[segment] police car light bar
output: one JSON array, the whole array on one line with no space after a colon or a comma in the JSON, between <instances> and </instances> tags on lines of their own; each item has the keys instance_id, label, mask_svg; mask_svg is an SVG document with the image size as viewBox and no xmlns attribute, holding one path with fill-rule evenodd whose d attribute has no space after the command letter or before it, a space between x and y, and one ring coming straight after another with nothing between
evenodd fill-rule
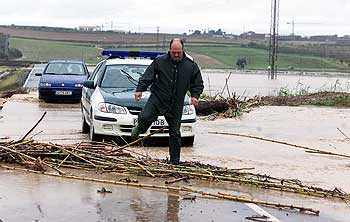
<instances>
[{"instance_id":1,"label":"police car light bar","mask_svg":"<svg viewBox=\"0 0 350 222\"><path fill-rule=\"evenodd\" d=\"M103 50L102 53L103 56L108 56L114 58L119 58L132 57L149 58L155 58L158 56L165 54L165 52L152 52L134 51L125 51L107 50Z\"/></svg>"}]
</instances>

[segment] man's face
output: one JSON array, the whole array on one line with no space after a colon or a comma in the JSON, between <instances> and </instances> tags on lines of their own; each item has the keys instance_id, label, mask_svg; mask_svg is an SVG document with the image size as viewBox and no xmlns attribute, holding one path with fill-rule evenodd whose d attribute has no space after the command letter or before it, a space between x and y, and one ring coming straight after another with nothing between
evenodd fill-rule
<instances>
[{"instance_id":1,"label":"man's face","mask_svg":"<svg viewBox=\"0 0 350 222\"><path fill-rule=\"evenodd\" d=\"M180 41L174 41L171 46L170 49L170 56L173 61L178 62L182 59L183 55L183 48Z\"/></svg>"}]
</instances>

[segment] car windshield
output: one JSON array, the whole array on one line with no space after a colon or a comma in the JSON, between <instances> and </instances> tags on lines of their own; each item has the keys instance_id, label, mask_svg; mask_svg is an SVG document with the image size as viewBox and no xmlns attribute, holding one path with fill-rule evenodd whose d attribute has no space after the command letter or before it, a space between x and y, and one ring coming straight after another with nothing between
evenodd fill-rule
<instances>
[{"instance_id":1,"label":"car windshield","mask_svg":"<svg viewBox=\"0 0 350 222\"><path fill-rule=\"evenodd\" d=\"M46 69L44 74L66 75L85 75L85 71L83 65L78 63L65 63L67 62L58 63L54 62L56 63L49 63Z\"/></svg>"},{"instance_id":2,"label":"car windshield","mask_svg":"<svg viewBox=\"0 0 350 222\"><path fill-rule=\"evenodd\" d=\"M130 65L111 65L107 66L102 80L101 83L101 87L106 88L129 88L133 89L137 87L138 80L143 73L144 73L147 68L147 65L132 65L128 64Z\"/></svg>"}]
</instances>

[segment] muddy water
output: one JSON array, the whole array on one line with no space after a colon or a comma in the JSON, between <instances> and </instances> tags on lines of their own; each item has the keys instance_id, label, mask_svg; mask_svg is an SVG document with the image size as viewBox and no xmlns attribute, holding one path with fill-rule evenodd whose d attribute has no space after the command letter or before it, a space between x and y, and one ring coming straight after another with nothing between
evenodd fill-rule
<instances>
[{"instance_id":1,"label":"muddy water","mask_svg":"<svg viewBox=\"0 0 350 222\"><path fill-rule=\"evenodd\" d=\"M184 192L144 189L122 186L95 183L73 180L54 178L46 176L0 169L0 220L4 222L21 221L52 221L56 222L63 221L192 221L196 220L207 221L245 221L245 217L256 215L258 214L244 204L230 201L206 199L198 195L194 201L184 199L188 194ZM347 206L341 202L336 202L314 198L296 197L295 195L284 193L274 192L258 189L249 189L232 184L218 184L204 183L191 180L189 184L181 182L175 185L189 186L193 189L206 191L212 193L223 192L241 196L277 202L284 202L306 206L322 211L321 215L317 217L294 212L282 211L272 208L264 209L282 221L346 221L347 216L350 212ZM148 179L140 182L151 184L164 184L164 182L157 179ZM102 194L96 191L103 187L112 193ZM119 179L114 175L103 175L104 179ZM97 177L92 174L88 177Z\"/></svg>"},{"instance_id":2,"label":"muddy water","mask_svg":"<svg viewBox=\"0 0 350 222\"><path fill-rule=\"evenodd\" d=\"M194 146L182 148L182 160L192 160L232 168L253 167L252 172L266 174L277 177L298 179L306 183L332 189L336 187L350 192L350 158L307 153L303 150L288 146L241 137L209 134L213 131L241 133L283 141L319 149L350 155L349 140L336 129L339 128L350 137L350 109L343 109L308 107L261 107L236 119L220 119L213 121L199 119L195 128L196 138ZM227 221L226 216L234 214L239 222L244 216L233 211L250 212L243 215L251 216L252 212L244 207L225 203L209 202L205 200L199 201L194 205L185 201L174 202L174 195L130 188L109 186L115 196L97 195L96 190L102 187L98 184L56 179L0 170L0 221L17 221L23 217L25 221L75 221L79 220L90 221L135 221L137 217L141 221L164 221L164 218L175 217L169 221L186 221L194 218L206 220L202 212L211 212L210 217L217 221ZM28 98L14 98L5 105L0 114L0 138L7 136L11 139L19 139L32 127L46 110L48 114L31 135L37 134L34 138L40 141L51 141L59 143L74 143L89 138L80 132L80 108L78 104L50 104L40 103L29 94ZM346 221L343 216L349 214L342 203L331 203L314 199L292 199L297 197L271 193L266 191L246 189L247 194L283 202L302 203L319 208L331 219L325 220L304 219L299 221ZM168 154L168 147L134 147L133 150L154 157L164 159ZM286 218L282 221L296 221ZM225 186L223 190L231 189Z\"/></svg>"},{"instance_id":3,"label":"muddy water","mask_svg":"<svg viewBox=\"0 0 350 222\"><path fill-rule=\"evenodd\" d=\"M72 180L52 178L45 176L5 171L0 169L0 219L5 222L10 221L98 221L187 221L195 219L207 221L243 221L244 217L254 215L254 212L242 204L229 201L211 200L203 199L199 197L194 201L183 199L187 193L175 191L158 191L122 186L115 186L103 184L84 182ZM102 186L113 193L102 194L97 192ZM211 192L215 191L210 186L204 190ZM148 180L147 183L155 183L155 180ZM111 177L116 180L116 177L108 176L104 178ZM164 184L163 180L157 184ZM227 186L226 191L231 190ZM204 189L201 186L197 189Z\"/></svg>"},{"instance_id":4,"label":"muddy water","mask_svg":"<svg viewBox=\"0 0 350 222\"><path fill-rule=\"evenodd\" d=\"M243 73L239 71L232 71L232 74L229 76L230 71L210 70L203 70L203 78L205 85L205 94L213 96L217 93L223 92L224 97L228 95L227 88L223 89L225 85L226 79L228 79L228 86L230 94L235 93L240 96L244 96L251 97L257 95L265 96L270 95L277 95L281 89L287 89L289 93L293 94L303 92L315 92L327 90L350 92L350 83L349 78L341 76L330 77L324 76L289 75L278 75L277 79L273 80L269 80L267 74L261 73L252 74L250 73Z\"/></svg>"}]
</instances>

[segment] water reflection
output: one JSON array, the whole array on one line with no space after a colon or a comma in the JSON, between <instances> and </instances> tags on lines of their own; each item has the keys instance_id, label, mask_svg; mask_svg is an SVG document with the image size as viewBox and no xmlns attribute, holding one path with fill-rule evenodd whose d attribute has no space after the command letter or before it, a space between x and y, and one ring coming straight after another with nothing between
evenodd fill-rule
<instances>
[{"instance_id":1,"label":"water reflection","mask_svg":"<svg viewBox=\"0 0 350 222\"><path fill-rule=\"evenodd\" d=\"M167 221L174 222L178 222L179 220L178 216L179 212L179 194L180 194L178 190L176 191L168 192L167 209Z\"/></svg>"}]
</instances>

